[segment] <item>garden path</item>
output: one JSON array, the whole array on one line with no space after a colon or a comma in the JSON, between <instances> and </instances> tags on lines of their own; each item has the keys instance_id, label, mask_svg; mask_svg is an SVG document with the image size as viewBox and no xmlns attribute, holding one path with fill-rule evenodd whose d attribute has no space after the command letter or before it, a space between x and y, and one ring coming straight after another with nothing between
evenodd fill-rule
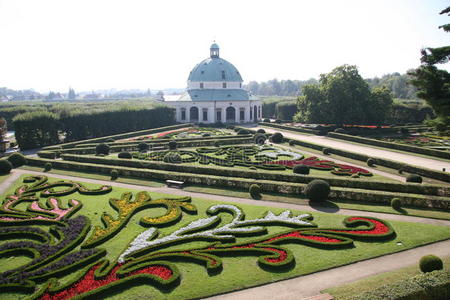
<instances>
[{"instance_id":1,"label":"garden path","mask_svg":"<svg viewBox=\"0 0 450 300\"><path fill-rule=\"evenodd\" d=\"M246 299L304 299L317 295L322 290L354 281L373 275L416 264L422 255L431 254L442 256L450 256L450 240L444 241L396 253L351 264L295 278L216 296L207 298L211 300ZM47 175L52 177L93 183L147 191L189 196L221 201L225 201L290 209L295 209L303 211L318 211L310 206L250 199L198 193L164 187L149 187L102 180L89 179L78 177L33 171L14 169L9 177L0 184L0 194L4 192L20 175L25 174ZM341 209L336 213L346 215L355 215L376 217L388 220L392 220L449 226L450 231L450 221L424 218L409 216Z\"/></svg>"},{"instance_id":2,"label":"garden path","mask_svg":"<svg viewBox=\"0 0 450 300\"><path fill-rule=\"evenodd\" d=\"M368 145L358 144L345 141L342 141L323 136L310 135L278 129L258 126L258 127L251 128L256 130L260 128L264 129L269 133L280 132L287 137L322 145L329 147L345 150L353 152L366 154L375 158L378 157L392 160L413 165L425 167L430 169L442 171L445 167L446 172L450 172L450 161L446 161L419 156L414 154L415 153L408 154L404 152L398 152L375 148Z\"/></svg>"}]
</instances>

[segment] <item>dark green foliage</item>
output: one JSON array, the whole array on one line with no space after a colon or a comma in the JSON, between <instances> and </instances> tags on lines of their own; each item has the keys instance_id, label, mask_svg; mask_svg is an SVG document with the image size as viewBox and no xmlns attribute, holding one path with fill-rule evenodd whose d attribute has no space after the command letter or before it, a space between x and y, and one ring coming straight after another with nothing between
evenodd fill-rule
<instances>
[{"instance_id":1,"label":"dark green foliage","mask_svg":"<svg viewBox=\"0 0 450 300\"><path fill-rule=\"evenodd\" d=\"M292 121L294 116L297 112L297 106L296 101L284 101L277 103L275 108L276 112L276 118L282 120L287 120Z\"/></svg>"},{"instance_id":2,"label":"dark green foliage","mask_svg":"<svg viewBox=\"0 0 450 300\"><path fill-rule=\"evenodd\" d=\"M297 164L299 165L295 165L293 169L293 173L306 175L310 173L310 168L308 166L301 164Z\"/></svg>"},{"instance_id":3,"label":"dark green foliage","mask_svg":"<svg viewBox=\"0 0 450 300\"><path fill-rule=\"evenodd\" d=\"M315 202L328 200L327 199L330 192L330 186L327 181L322 180L318 179L312 180L314 181L309 182L304 191L305 194L308 199Z\"/></svg>"},{"instance_id":4,"label":"dark green foliage","mask_svg":"<svg viewBox=\"0 0 450 300\"><path fill-rule=\"evenodd\" d=\"M281 119L277 119L276 118L275 123L280 124L282 123L282 120Z\"/></svg>"},{"instance_id":5,"label":"dark green foliage","mask_svg":"<svg viewBox=\"0 0 450 300\"><path fill-rule=\"evenodd\" d=\"M220 147L221 143L220 142L216 140L215 142L214 140L214 146L216 147Z\"/></svg>"},{"instance_id":6,"label":"dark green foliage","mask_svg":"<svg viewBox=\"0 0 450 300\"><path fill-rule=\"evenodd\" d=\"M108 138L108 140L107 138L105 142L110 143L112 143L116 141L112 138Z\"/></svg>"},{"instance_id":7,"label":"dark green foliage","mask_svg":"<svg viewBox=\"0 0 450 300\"><path fill-rule=\"evenodd\" d=\"M382 88L371 91L367 83L359 74L356 66L343 65L332 70L330 73L321 75L320 84L308 85L303 86L302 91L304 96L300 96L298 100L298 112L295 117L296 121L307 123L344 124L379 124L384 122L392 106L393 101L388 90Z\"/></svg>"},{"instance_id":8,"label":"dark green foliage","mask_svg":"<svg viewBox=\"0 0 450 300\"><path fill-rule=\"evenodd\" d=\"M111 176L111 180L116 180L118 178L119 174L118 170L114 169L112 169L110 174Z\"/></svg>"},{"instance_id":9,"label":"dark green foliage","mask_svg":"<svg viewBox=\"0 0 450 300\"><path fill-rule=\"evenodd\" d=\"M260 195L261 190L260 186L256 184L251 184L249 188L249 192L252 198L255 199L260 199L261 197L261 193Z\"/></svg>"},{"instance_id":10,"label":"dark green foliage","mask_svg":"<svg viewBox=\"0 0 450 300\"><path fill-rule=\"evenodd\" d=\"M424 256L420 259L419 264L420 270L424 273L435 271L444 269L443 268L443 264L442 260L438 257L434 255L428 255Z\"/></svg>"},{"instance_id":11,"label":"dark green foliage","mask_svg":"<svg viewBox=\"0 0 450 300\"><path fill-rule=\"evenodd\" d=\"M265 122L270 123L270 119L269 118L265 118L264 120L263 118L263 122Z\"/></svg>"},{"instance_id":12,"label":"dark green foliage","mask_svg":"<svg viewBox=\"0 0 450 300\"><path fill-rule=\"evenodd\" d=\"M11 163L8 160L4 159L0 159L0 174L2 175L10 173L10 172L13 167Z\"/></svg>"},{"instance_id":13,"label":"dark green foliage","mask_svg":"<svg viewBox=\"0 0 450 300\"><path fill-rule=\"evenodd\" d=\"M343 128L336 128L334 131L334 132L339 133L345 133L345 129Z\"/></svg>"},{"instance_id":14,"label":"dark green foliage","mask_svg":"<svg viewBox=\"0 0 450 300\"><path fill-rule=\"evenodd\" d=\"M240 135L245 135L250 133L247 129L241 128L239 130L238 128L237 134Z\"/></svg>"},{"instance_id":15,"label":"dark green foliage","mask_svg":"<svg viewBox=\"0 0 450 300\"><path fill-rule=\"evenodd\" d=\"M400 130L401 133L405 135L410 133L409 132L408 128L402 127Z\"/></svg>"},{"instance_id":16,"label":"dark green foliage","mask_svg":"<svg viewBox=\"0 0 450 300\"><path fill-rule=\"evenodd\" d=\"M376 163L376 160L372 158L368 158L366 162L369 167L373 167Z\"/></svg>"},{"instance_id":17,"label":"dark green foliage","mask_svg":"<svg viewBox=\"0 0 450 300\"><path fill-rule=\"evenodd\" d=\"M175 141L170 141L168 144L169 149L171 150L175 150L177 147L177 142Z\"/></svg>"},{"instance_id":18,"label":"dark green foliage","mask_svg":"<svg viewBox=\"0 0 450 300\"><path fill-rule=\"evenodd\" d=\"M145 151L149 150L149 145L146 143L144 142L142 142L138 144L138 150L142 152L143 151Z\"/></svg>"},{"instance_id":19,"label":"dark green foliage","mask_svg":"<svg viewBox=\"0 0 450 300\"><path fill-rule=\"evenodd\" d=\"M254 135L254 140L255 144L263 145L265 142L267 138L265 134L261 133L258 133Z\"/></svg>"},{"instance_id":20,"label":"dark green foliage","mask_svg":"<svg viewBox=\"0 0 450 300\"><path fill-rule=\"evenodd\" d=\"M59 143L58 130L61 128L59 116L53 113L44 111L37 111L35 112L29 112L18 115L13 119L15 130L15 137L19 146L23 150L30 149Z\"/></svg>"},{"instance_id":21,"label":"dark green foliage","mask_svg":"<svg viewBox=\"0 0 450 300\"><path fill-rule=\"evenodd\" d=\"M121 152L118 154L118 158L127 159L132 159L132 154L129 152Z\"/></svg>"},{"instance_id":22,"label":"dark green foliage","mask_svg":"<svg viewBox=\"0 0 450 300\"><path fill-rule=\"evenodd\" d=\"M323 147L322 152L324 155L329 155L331 150L330 148L324 148Z\"/></svg>"},{"instance_id":23,"label":"dark green foliage","mask_svg":"<svg viewBox=\"0 0 450 300\"><path fill-rule=\"evenodd\" d=\"M181 163L182 161L182 159L179 153L175 152L169 152L164 156L163 161L167 163Z\"/></svg>"},{"instance_id":24,"label":"dark green foliage","mask_svg":"<svg viewBox=\"0 0 450 300\"><path fill-rule=\"evenodd\" d=\"M411 174L406 177L406 182L418 183L422 183L422 177L416 174Z\"/></svg>"},{"instance_id":25,"label":"dark green foliage","mask_svg":"<svg viewBox=\"0 0 450 300\"><path fill-rule=\"evenodd\" d=\"M46 163L45 163L44 167L44 171L47 172L51 170L52 168L52 163L48 162Z\"/></svg>"},{"instance_id":26,"label":"dark green foliage","mask_svg":"<svg viewBox=\"0 0 450 300\"><path fill-rule=\"evenodd\" d=\"M26 164L26 158L20 153L18 153L16 152L7 157L7 159L11 164L13 167L14 168L19 167Z\"/></svg>"},{"instance_id":27,"label":"dark green foliage","mask_svg":"<svg viewBox=\"0 0 450 300\"><path fill-rule=\"evenodd\" d=\"M294 146L295 145L295 141L293 140L289 140L289 144L290 146Z\"/></svg>"},{"instance_id":28,"label":"dark green foliage","mask_svg":"<svg viewBox=\"0 0 450 300\"><path fill-rule=\"evenodd\" d=\"M264 134L267 132L263 129L261 128L257 130L257 133L261 133Z\"/></svg>"},{"instance_id":29,"label":"dark green foliage","mask_svg":"<svg viewBox=\"0 0 450 300\"><path fill-rule=\"evenodd\" d=\"M279 132L274 133L271 137L271 141L274 143L282 143L283 141L283 135Z\"/></svg>"},{"instance_id":30,"label":"dark green foliage","mask_svg":"<svg viewBox=\"0 0 450 300\"><path fill-rule=\"evenodd\" d=\"M395 210L397 210L401 209L401 204L402 206L401 199L397 198L393 198L392 200L391 198L391 207Z\"/></svg>"},{"instance_id":31,"label":"dark green foliage","mask_svg":"<svg viewBox=\"0 0 450 300\"><path fill-rule=\"evenodd\" d=\"M106 143L101 143L96 146L96 154L98 155L102 154L104 155L108 155L109 153L110 148L109 145L105 144Z\"/></svg>"}]
</instances>

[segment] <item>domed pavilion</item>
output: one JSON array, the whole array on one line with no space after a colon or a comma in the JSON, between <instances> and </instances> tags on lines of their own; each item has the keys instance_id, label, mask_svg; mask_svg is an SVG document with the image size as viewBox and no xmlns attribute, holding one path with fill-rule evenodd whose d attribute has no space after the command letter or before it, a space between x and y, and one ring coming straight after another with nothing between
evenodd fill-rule
<instances>
[{"instance_id":1,"label":"domed pavilion","mask_svg":"<svg viewBox=\"0 0 450 300\"><path fill-rule=\"evenodd\" d=\"M174 101L166 101L166 103L176 108L176 121L183 123L187 122L194 123L214 123L218 122L227 123L243 123L256 122L261 119L262 111L262 102L242 88L243 81L240 73L234 65L219 56L219 46L215 43L210 46L210 57L202 61L195 66L189 74L187 90L180 98Z\"/></svg>"}]
</instances>

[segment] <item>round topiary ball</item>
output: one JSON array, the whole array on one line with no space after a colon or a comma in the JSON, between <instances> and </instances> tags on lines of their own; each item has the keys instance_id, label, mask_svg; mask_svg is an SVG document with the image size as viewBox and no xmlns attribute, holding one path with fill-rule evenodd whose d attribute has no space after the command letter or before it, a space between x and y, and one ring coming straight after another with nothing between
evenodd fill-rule
<instances>
[{"instance_id":1,"label":"round topiary ball","mask_svg":"<svg viewBox=\"0 0 450 300\"><path fill-rule=\"evenodd\" d=\"M14 168L19 167L26 164L27 161L25 157L20 153L14 152L16 153L12 153L9 157L8 155L7 159L11 164L13 167Z\"/></svg>"},{"instance_id":2,"label":"round topiary ball","mask_svg":"<svg viewBox=\"0 0 450 300\"><path fill-rule=\"evenodd\" d=\"M118 158L125 159L132 159L132 154L129 152L121 152L118 154Z\"/></svg>"},{"instance_id":3,"label":"round topiary ball","mask_svg":"<svg viewBox=\"0 0 450 300\"><path fill-rule=\"evenodd\" d=\"M314 202L323 201L327 200L328 197L330 192L330 186L328 182L323 180L317 179L316 179L312 181L308 183L308 184L305 188L304 192L307 198Z\"/></svg>"},{"instance_id":4,"label":"round topiary ball","mask_svg":"<svg viewBox=\"0 0 450 300\"><path fill-rule=\"evenodd\" d=\"M395 210L397 210L401 209L401 204L402 206L401 199L397 198L393 198L392 200L391 198L391 207Z\"/></svg>"},{"instance_id":5,"label":"round topiary ball","mask_svg":"<svg viewBox=\"0 0 450 300\"><path fill-rule=\"evenodd\" d=\"M11 163L7 160L5 159L1 159L0 162L0 174L9 174L11 170L13 167Z\"/></svg>"},{"instance_id":6,"label":"round topiary ball","mask_svg":"<svg viewBox=\"0 0 450 300\"><path fill-rule=\"evenodd\" d=\"M241 130L240 128L237 132L238 135L243 135L251 133L246 129L241 128Z\"/></svg>"},{"instance_id":7,"label":"round topiary ball","mask_svg":"<svg viewBox=\"0 0 450 300\"><path fill-rule=\"evenodd\" d=\"M303 164L296 164L293 169L293 173L306 175L310 173L310 168L307 166Z\"/></svg>"},{"instance_id":8,"label":"round topiary ball","mask_svg":"<svg viewBox=\"0 0 450 300\"><path fill-rule=\"evenodd\" d=\"M177 147L177 142L175 141L170 141L168 144L169 149L171 150L175 150Z\"/></svg>"},{"instance_id":9,"label":"round topiary ball","mask_svg":"<svg viewBox=\"0 0 450 300\"><path fill-rule=\"evenodd\" d=\"M283 141L283 135L279 132L274 133L271 137L271 141L274 143L282 143Z\"/></svg>"},{"instance_id":10,"label":"round topiary ball","mask_svg":"<svg viewBox=\"0 0 450 300\"><path fill-rule=\"evenodd\" d=\"M167 163L181 163L182 161L180 154L176 152L169 152L164 156L163 161Z\"/></svg>"},{"instance_id":11,"label":"round topiary ball","mask_svg":"<svg viewBox=\"0 0 450 300\"><path fill-rule=\"evenodd\" d=\"M434 255L426 255L421 258L419 262L419 266L421 271L425 273L427 272L431 272L437 270L442 270L443 268L443 264L442 260L438 257Z\"/></svg>"},{"instance_id":12,"label":"round topiary ball","mask_svg":"<svg viewBox=\"0 0 450 300\"><path fill-rule=\"evenodd\" d=\"M96 154L99 155L99 154L108 155L109 153L110 148L107 144L103 143L96 145Z\"/></svg>"},{"instance_id":13,"label":"round topiary ball","mask_svg":"<svg viewBox=\"0 0 450 300\"><path fill-rule=\"evenodd\" d=\"M258 133L254 135L254 140L255 144L263 145L265 142L267 138L265 134L259 133Z\"/></svg>"},{"instance_id":14,"label":"round topiary ball","mask_svg":"<svg viewBox=\"0 0 450 300\"><path fill-rule=\"evenodd\" d=\"M264 122L270 123L271 122L269 118L264 118L263 121Z\"/></svg>"},{"instance_id":15,"label":"round topiary ball","mask_svg":"<svg viewBox=\"0 0 450 300\"><path fill-rule=\"evenodd\" d=\"M422 183L422 177L416 174L411 174L406 177L406 182L418 183Z\"/></svg>"},{"instance_id":16,"label":"round topiary ball","mask_svg":"<svg viewBox=\"0 0 450 300\"><path fill-rule=\"evenodd\" d=\"M261 133L264 134L267 132L263 129L261 128L257 130L257 133Z\"/></svg>"},{"instance_id":17,"label":"round topiary ball","mask_svg":"<svg viewBox=\"0 0 450 300\"><path fill-rule=\"evenodd\" d=\"M289 140L289 144L290 146L294 146L295 145L295 141L293 140Z\"/></svg>"},{"instance_id":18,"label":"round topiary ball","mask_svg":"<svg viewBox=\"0 0 450 300\"><path fill-rule=\"evenodd\" d=\"M323 147L322 152L324 155L329 155L331 150L329 149L331 148L324 148Z\"/></svg>"},{"instance_id":19,"label":"round topiary ball","mask_svg":"<svg viewBox=\"0 0 450 300\"><path fill-rule=\"evenodd\" d=\"M261 193L260 195L261 190L260 186L256 184L251 184L249 188L249 192L252 198L255 199L260 199L261 197Z\"/></svg>"},{"instance_id":20,"label":"round topiary ball","mask_svg":"<svg viewBox=\"0 0 450 300\"><path fill-rule=\"evenodd\" d=\"M118 178L119 174L118 170L114 169L112 169L110 174L111 176L111 180L116 180Z\"/></svg>"},{"instance_id":21,"label":"round topiary ball","mask_svg":"<svg viewBox=\"0 0 450 300\"><path fill-rule=\"evenodd\" d=\"M149 145L146 143L144 142L142 142L138 144L138 149L141 153L143 151L147 151L149 149Z\"/></svg>"},{"instance_id":22,"label":"round topiary ball","mask_svg":"<svg viewBox=\"0 0 450 300\"><path fill-rule=\"evenodd\" d=\"M278 119L277 120L276 118L275 123L280 124L282 123L282 120Z\"/></svg>"},{"instance_id":23,"label":"round topiary ball","mask_svg":"<svg viewBox=\"0 0 450 300\"><path fill-rule=\"evenodd\" d=\"M369 167L373 167L376 163L375 159L371 158L368 158L366 162Z\"/></svg>"},{"instance_id":24,"label":"round topiary ball","mask_svg":"<svg viewBox=\"0 0 450 300\"><path fill-rule=\"evenodd\" d=\"M44 167L44 171L47 172L51 170L52 168L52 163L48 162L46 163L45 163Z\"/></svg>"}]
</instances>

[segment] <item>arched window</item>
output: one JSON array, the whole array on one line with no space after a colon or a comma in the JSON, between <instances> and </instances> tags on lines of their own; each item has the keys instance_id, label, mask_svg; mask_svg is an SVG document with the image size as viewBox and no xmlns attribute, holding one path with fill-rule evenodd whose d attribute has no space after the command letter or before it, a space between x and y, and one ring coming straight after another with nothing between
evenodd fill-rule
<instances>
[{"instance_id":1,"label":"arched window","mask_svg":"<svg viewBox=\"0 0 450 300\"><path fill-rule=\"evenodd\" d=\"M181 108L181 120L184 121L186 120L186 108Z\"/></svg>"},{"instance_id":2,"label":"arched window","mask_svg":"<svg viewBox=\"0 0 450 300\"><path fill-rule=\"evenodd\" d=\"M222 79L226 79L226 76L225 71L223 71L221 72L222 78Z\"/></svg>"},{"instance_id":3,"label":"arched window","mask_svg":"<svg viewBox=\"0 0 450 300\"><path fill-rule=\"evenodd\" d=\"M227 88L227 83L225 82L223 82L223 88Z\"/></svg>"}]
</instances>

